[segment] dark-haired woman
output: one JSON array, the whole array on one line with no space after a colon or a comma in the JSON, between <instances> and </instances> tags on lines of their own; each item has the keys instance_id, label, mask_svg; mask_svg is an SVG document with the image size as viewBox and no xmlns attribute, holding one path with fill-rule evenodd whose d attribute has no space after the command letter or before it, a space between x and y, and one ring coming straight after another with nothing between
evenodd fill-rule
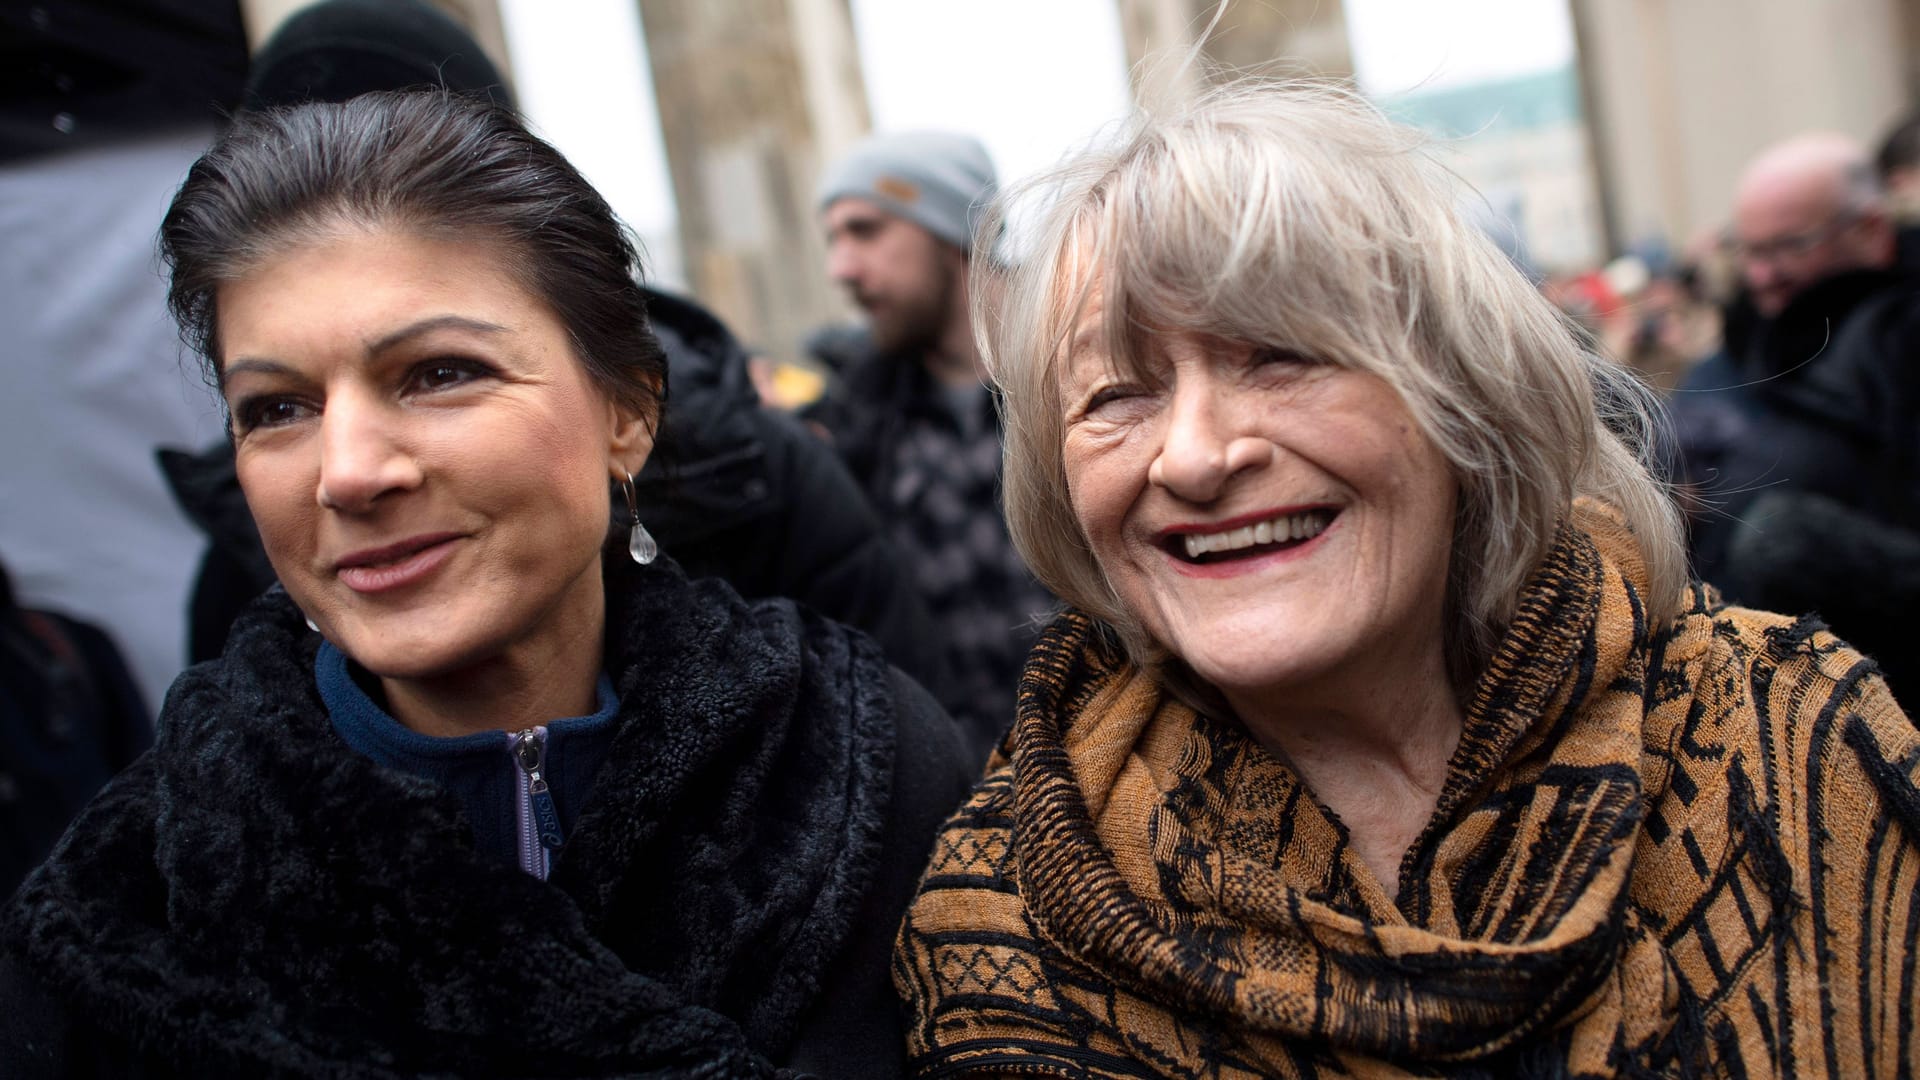
<instances>
[{"instance_id":1,"label":"dark-haired woman","mask_svg":"<svg viewBox=\"0 0 1920 1080\"><path fill-rule=\"evenodd\" d=\"M403 1076L772 1075L782 1067L855 1077L898 1073L900 1036L886 986L886 948L938 819L965 791L961 753L951 723L864 638L784 602L744 603L722 584L690 581L656 555L631 485L652 447L666 371L634 278L638 257L605 204L564 160L500 109L427 92L244 115L190 173L162 227L174 309L229 406L239 479L280 583L235 626L222 659L184 674L170 693L156 747L101 795L6 910L0 987L0 1061L24 1075ZM609 499L629 513L608 546Z\"/></svg>"}]
</instances>

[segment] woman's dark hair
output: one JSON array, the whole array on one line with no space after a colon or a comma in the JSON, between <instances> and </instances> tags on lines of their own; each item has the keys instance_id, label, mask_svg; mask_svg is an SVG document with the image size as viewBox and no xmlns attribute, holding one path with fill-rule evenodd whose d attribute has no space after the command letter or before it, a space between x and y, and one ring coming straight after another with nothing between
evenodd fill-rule
<instances>
[{"instance_id":1,"label":"woman's dark hair","mask_svg":"<svg viewBox=\"0 0 1920 1080\"><path fill-rule=\"evenodd\" d=\"M161 225L161 254L172 273L167 302L187 341L204 358L210 378L219 385L216 295L220 286L242 277L268 258L345 226L398 230L429 238L488 241L497 246L511 275L558 314L591 378L612 398L657 423L666 400L666 356L647 319L638 248L605 201L556 149L528 132L512 113L489 102L436 90L369 93L341 103L317 103L242 113L189 172Z\"/></svg>"}]
</instances>

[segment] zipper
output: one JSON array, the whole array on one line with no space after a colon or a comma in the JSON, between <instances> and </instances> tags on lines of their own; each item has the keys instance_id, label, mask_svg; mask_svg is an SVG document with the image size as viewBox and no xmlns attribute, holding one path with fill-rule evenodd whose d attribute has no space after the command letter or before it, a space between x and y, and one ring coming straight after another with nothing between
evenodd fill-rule
<instances>
[{"instance_id":1,"label":"zipper","mask_svg":"<svg viewBox=\"0 0 1920 1080\"><path fill-rule=\"evenodd\" d=\"M544 762L547 732L545 726L537 726L510 735L510 752L521 774L520 794L517 816L520 867L526 872L543 880L547 878L551 865L552 853L560 849L564 841L560 820L545 777Z\"/></svg>"}]
</instances>

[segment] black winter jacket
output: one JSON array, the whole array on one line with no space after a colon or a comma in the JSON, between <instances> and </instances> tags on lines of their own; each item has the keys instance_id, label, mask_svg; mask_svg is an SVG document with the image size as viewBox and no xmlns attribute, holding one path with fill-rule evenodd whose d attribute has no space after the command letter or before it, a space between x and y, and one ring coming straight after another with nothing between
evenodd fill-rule
<instances>
[{"instance_id":1,"label":"black winter jacket","mask_svg":"<svg viewBox=\"0 0 1920 1080\"><path fill-rule=\"evenodd\" d=\"M792 417L762 408L749 376L745 351L720 320L693 302L649 289L649 316L668 356L670 394L659 443L637 480L643 521L659 543L692 577L721 576L746 598L789 597L872 635L886 650L889 659L929 688L947 682L946 662L928 613L874 512L835 455ZM241 609L275 580L234 474L232 446L225 441L198 454L162 450L160 461L183 510L211 539L192 598L190 645L194 661L218 656L228 627Z\"/></svg>"},{"instance_id":2,"label":"black winter jacket","mask_svg":"<svg viewBox=\"0 0 1920 1080\"><path fill-rule=\"evenodd\" d=\"M607 668L620 699L617 735L548 882L475 850L459 803L428 780L381 767L347 747L328 720L314 684L315 636L282 590L263 596L235 626L225 656L187 671L171 690L155 748L106 788L6 908L0 944L0 1059L9 1077L770 1076L788 1070L857 1078L899 1075L903 1046L888 970L890 945L938 824L963 796L970 780L952 723L863 636L783 600L747 604L717 580L689 581L665 560L646 569L609 559Z\"/></svg>"},{"instance_id":3,"label":"black winter jacket","mask_svg":"<svg viewBox=\"0 0 1920 1080\"><path fill-rule=\"evenodd\" d=\"M17 607L7 575L0 569L0 893L10 893L47 854L77 812L118 772L148 747L152 740L152 718L112 639L94 626L53 613Z\"/></svg>"},{"instance_id":4,"label":"black winter jacket","mask_svg":"<svg viewBox=\"0 0 1920 1080\"><path fill-rule=\"evenodd\" d=\"M1730 324L1723 389L1690 384L1675 403L1677 421L1697 427L1708 413L1721 429L1711 460L1688 463L1705 505L1692 531L1695 570L1737 603L1772 611L1819 611L1840 635L1880 662L1896 695L1920 694L1920 636L1910 612L1920 602L1907 561L1920 546L1920 278L1897 271L1858 271L1836 276L1805 290L1773 321Z\"/></svg>"},{"instance_id":5,"label":"black winter jacket","mask_svg":"<svg viewBox=\"0 0 1920 1080\"><path fill-rule=\"evenodd\" d=\"M832 392L802 412L803 417L829 434L833 447L883 521L929 612L949 665L945 681L927 684L969 736L982 760L1000 741L1012 720L1020 673L1040 628L1058 604L1025 567L1007 532L1001 505L1001 439L998 407L987 391L957 395L937 382L915 354L879 352L864 332L816 334L809 347L841 376Z\"/></svg>"}]
</instances>

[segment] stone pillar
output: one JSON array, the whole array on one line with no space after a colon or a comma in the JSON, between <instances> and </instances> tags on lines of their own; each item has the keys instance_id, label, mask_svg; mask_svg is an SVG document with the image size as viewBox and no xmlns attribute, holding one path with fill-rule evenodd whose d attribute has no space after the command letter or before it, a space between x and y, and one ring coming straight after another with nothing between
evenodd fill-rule
<instances>
[{"instance_id":1,"label":"stone pillar","mask_svg":"<svg viewBox=\"0 0 1920 1080\"><path fill-rule=\"evenodd\" d=\"M435 6L456 20L474 36L493 63L511 83L511 65L497 0L428 0ZM315 0L239 0L250 48L257 49L290 14L311 4Z\"/></svg>"},{"instance_id":2,"label":"stone pillar","mask_svg":"<svg viewBox=\"0 0 1920 1080\"><path fill-rule=\"evenodd\" d=\"M1734 184L1746 162L1766 144L1813 128L1843 131L1873 144L1907 106L1913 0L1571 0L1612 243L1616 250L1641 239L1662 238L1677 250L1695 232L1725 224Z\"/></svg>"},{"instance_id":3,"label":"stone pillar","mask_svg":"<svg viewBox=\"0 0 1920 1080\"><path fill-rule=\"evenodd\" d=\"M1219 0L1117 0L1135 97L1144 102L1180 100L1191 96L1207 78L1235 70L1351 79L1354 72L1342 6L1337 0L1275 0L1230 4L1208 34ZM1190 64L1185 61L1197 38L1207 35L1200 57Z\"/></svg>"},{"instance_id":4,"label":"stone pillar","mask_svg":"<svg viewBox=\"0 0 1920 1080\"><path fill-rule=\"evenodd\" d=\"M846 308L824 273L824 247L812 198L822 165L867 131L870 121L847 0L639 0L678 214L687 275L695 295L721 315L750 347L776 359L795 359L805 333L826 321L844 317Z\"/></svg>"}]
</instances>

